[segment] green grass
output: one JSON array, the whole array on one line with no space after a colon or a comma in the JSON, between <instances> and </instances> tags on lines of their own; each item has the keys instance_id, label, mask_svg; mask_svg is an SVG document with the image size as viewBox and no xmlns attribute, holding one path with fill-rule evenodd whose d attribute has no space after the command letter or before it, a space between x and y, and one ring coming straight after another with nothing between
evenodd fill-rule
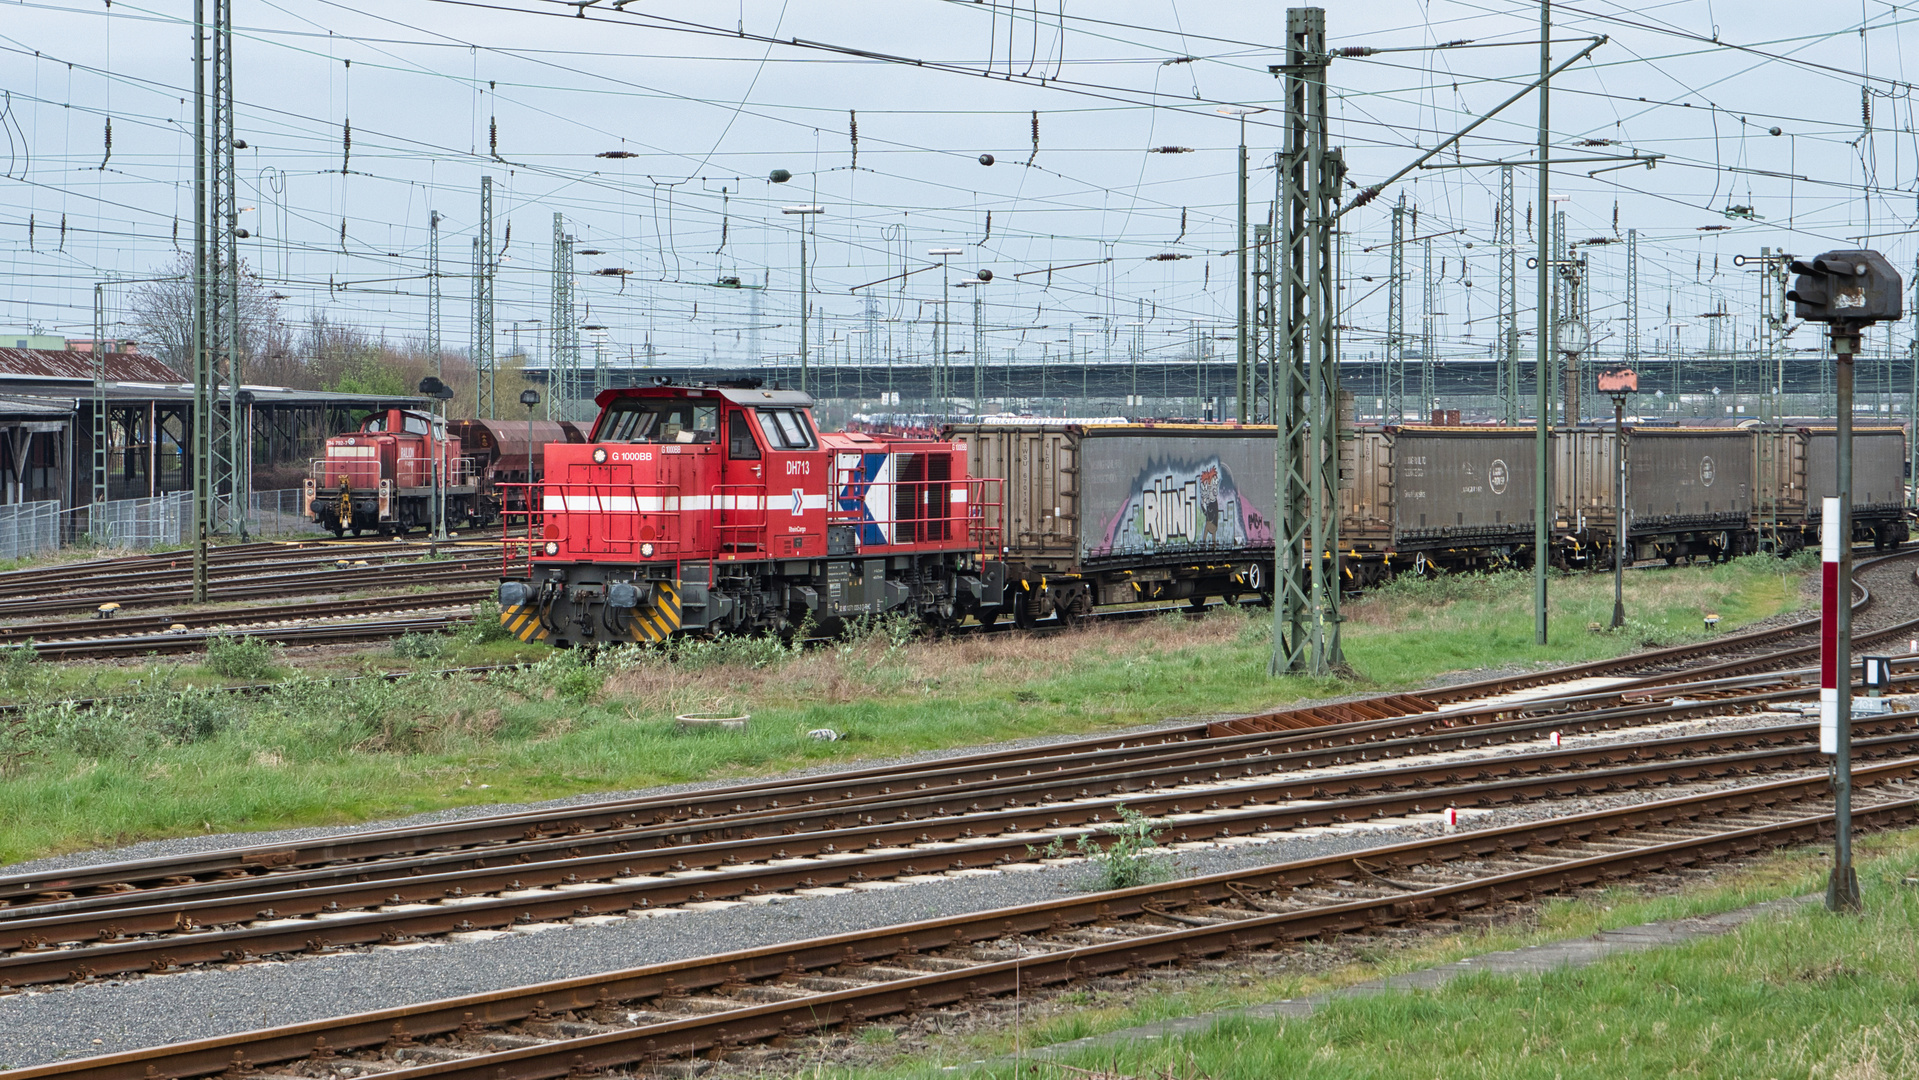
<instances>
[{"instance_id":1,"label":"green grass","mask_svg":"<svg viewBox=\"0 0 1919 1080\"><path fill-rule=\"evenodd\" d=\"M1867 910L1865 917L1833 916L1817 906L1751 923L1732 934L1537 977L1466 976L1436 991L1335 1000L1307 1021L1225 1021L1204 1034L1084 1052L1066 1063L1123 1076L1263 1080L1268 1077L1515 1078L1676 1076L1869 1078L1919 1075L1919 889L1902 882L1919 869L1919 830L1861 838L1859 849ZM1587 900L1551 902L1534 922L1432 938L1319 974L1260 978L1226 977L1125 1000L1080 990L1061 1000L1071 1010L1021 1027L1018 1046L1039 1047L1170 1018L1307 995L1487 952L1586 936L1601 930L1731 910L1766 900L1816 893L1823 884L1829 853L1803 850L1773 856L1695 889L1647 897L1621 886ZM948 1039L877 1068L818 1071L815 1080L921 1080L956 1075L949 1066L1012 1054L1016 1035L1009 1024L988 1033ZM997 1065L958 1072L961 1077L1012 1080L1014 1067Z\"/></svg>"},{"instance_id":2,"label":"green grass","mask_svg":"<svg viewBox=\"0 0 1919 1080\"><path fill-rule=\"evenodd\" d=\"M160 836L363 821L461 804L549 798L713 777L763 774L830 760L880 757L1029 736L1089 733L1175 717L1257 711L1325 695L1413 687L1449 671L1587 660L1699 634L1701 615L1715 610L1729 627L1797 604L1798 577L1777 560L1754 558L1723 566L1629 574L1628 604L1638 617L1626 634L1588 634L1587 624L1610 614L1610 580L1581 576L1556 581L1553 645L1532 644L1530 590L1525 575L1400 582L1349 606L1345 637L1352 678L1267 678L1270 616L1226 611L1197 621L1180 616L1105 625L1074 634L965 636L943 641L910 641L886 624L844 643L798 652L768 640L693 644L668 653L625 650L583 667L578 653L554 653L534 669L473 679L331 680L300 674L271 692L237 697L200 689L226 680L202 666L153 664L141 669L17 664L0 669L0 693L29 707L0 730L0 861ZM467 631L434 658L365 655L358 664L387 671L487 663L525 655L527 647ZM748 710L754 722L745 732L680 733L670 719L679 712ZM117 689L131 695L113 708L78 712L60 703L77 685L95 694ZM804 733L823 726L845 733L842 742L820 742Z\"/></svg>"}]
</instances>

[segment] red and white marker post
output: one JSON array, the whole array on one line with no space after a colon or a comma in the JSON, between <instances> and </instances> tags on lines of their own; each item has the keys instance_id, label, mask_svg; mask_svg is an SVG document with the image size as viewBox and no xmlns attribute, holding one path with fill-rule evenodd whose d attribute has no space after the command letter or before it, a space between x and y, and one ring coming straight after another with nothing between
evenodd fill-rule
<instances>
[{"instance_id":1,"label":"red and white marker post","mask_svg":"<svg viewBox=\"0 0 1919 1080\"><path fill-rule=\"evenodd\" d=\"M1820 753L1831 755L1839 753L1841 645L1839 631L1840 611L1850 598L1842 593L1841 580L1840 499L1824 498L1822 509L1822 566L1820 644Z\"/></svg>"}]
</instances>

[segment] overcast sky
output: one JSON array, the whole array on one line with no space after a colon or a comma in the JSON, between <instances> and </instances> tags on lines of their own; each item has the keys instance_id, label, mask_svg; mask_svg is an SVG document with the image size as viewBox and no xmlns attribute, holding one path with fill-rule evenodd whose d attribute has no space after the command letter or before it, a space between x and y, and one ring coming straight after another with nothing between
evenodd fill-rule
<instances>
[{"instance_id":1,"label":"overcast sky","mask_svg":"<svg viewBox=\"0 0 1919 1080\"><path fill-rule=\"evenodd\" d=\"M429 213L440 211L447 347L470 343L469 275L481 176L495 178L500 340L544 351L555 212L578 242L582 321L605 326L610 355L729 360L769 356L796 352L800 222L780 207L819 204L809 251L820 337L833 355L925 352L945 274L958 283L984 267L996 277L978 292L988 355L1068 351L1189 355L1195 337L1230 334L1238 125L1221 107L1277 105L1285 8L1271 4L1143 0L629 3L623 12L537 0L460 3L435 0L234 0L244 253L297 320L313 310L399 341L424 332ZM1553 174L1575 240L1640 232L1640 338L1750 339L1759 285L1731 256L1872 245L1909 273L1919 249L1906 235L1919 203L1919 148L1903 50L1915 15L1897 4L1581 0L1554 6L1554 57L1610 39L1554 83L1552 130L1556 155L1664 154L1655 170L1566 164ZM162 269L191 234L191 4L174 0L46 0L0 7L0 323L87 334L93 282ZM1517 90L1538 72L1538 4L1383 0L1330 7L1330 45L1406 49L1332 63L1332 132L1360 186L1376 181ZM1432 243L1435 337L1447 353L1484 356L1495 335L1498 274L1493 227L1499 169L1457 168L1420 172L1347 218L1351 348L1375 353L1384 327L1390 206L1403 194ZM1538 106L1531 95L1481 127L1448 162L1531 160ZM1610 351L1624 344L1624 244L1592 249L1594 332ZM1272 113L1250 117L1253 220L1266 218L1279 127ZM1515 171L1521 251L1540 217L1534 171ZM1426 269L1422 242L1407 251L1409 332L1420 328ZM971 348L974 292L954 290L954 348ZM931 264L939 247L965 248L940 268L853 290ZM1531 312L1531 275L1520 266L1519 306ZM713 286L731 276L765 293Z\"/></svg>"}]
</instances>

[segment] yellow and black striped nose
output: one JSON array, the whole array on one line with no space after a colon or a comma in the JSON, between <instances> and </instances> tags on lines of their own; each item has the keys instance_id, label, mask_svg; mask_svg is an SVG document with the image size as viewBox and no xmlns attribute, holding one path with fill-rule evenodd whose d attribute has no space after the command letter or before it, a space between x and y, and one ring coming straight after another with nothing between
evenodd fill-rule
<instances>
[{"instance_id":1,"label":"yellow and black striped nose","mask_svg":"<svg viewBox=\"0 0 1919 1080\"><path fill-rule=\"evenodd\" d=\"M634 641L645 644L659 643L677 632L681 625L681 603L678 584L673 582L659 582L654 586L652 600L647 604L635 610L630 621L630 632Z\"/></svg>"},{"instance_id":2,"label":"yellow and black striped nose","mask_svg":"<svg viewBox=\"0 0 1919 1080\"><path fill-rule=\"evenodd\" d=\"M532 642L542 640L548 636L547 631L539 619L536 605L530 603L503 609L500 615L500 623L507 628L511 635L524 642Z\"/></svg>"}]
</instances>

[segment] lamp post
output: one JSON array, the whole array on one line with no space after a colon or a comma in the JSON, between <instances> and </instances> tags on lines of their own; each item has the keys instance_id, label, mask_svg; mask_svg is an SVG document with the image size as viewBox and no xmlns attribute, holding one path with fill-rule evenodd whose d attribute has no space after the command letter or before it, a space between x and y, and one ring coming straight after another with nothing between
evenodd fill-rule
<instances>
[{"instance_id":1,"label":"lamp post","mask_svg":"<svg viewBox=\"0 0 1919 1080\"><path fill-rule=\"evenodd\" d=\"M1615 407L1615 505L1616 528L1614 568L1615 601L1611 625L1616 631L1625 625L1623 602L1623 571L1627 541L1626 462L1627 447L1623 437L1623 407L1627 394L1637 391L1637 375L1630 368L1601 373L1597 381L1597 389L1611 397Z\"/></svg>"},{"instance_id":2,"label":"lamp post","mask_svg":"<svg viewBox=\"0 0 1919 1080\"><path fill-rule=\"evenodd\" d=\"M446 488L451 485L446 474L444 449L445 437L445 403L453 397L453 393L438 377L428 376L419 383L419 394L440 402L440 415L436 418L430 415L430 444L433 456L434 510L434 532L432 538L435 543L449 540L445 520Z\"/></svg>"},{"instance_id":3,"label":"lamp post","mask_svg":"<svg viewBox=\"0 0 1919 1080\"><path fill-rule=\"evenodd\" d=\"M527 387L520 396L519 401L527 410L527 485L525 499L525 507L528 517L529 531L531 527L533 509L532 486L534 482L534 470L533 409L542 401L538 391Z\"/></svg>"},{"instance_id":4,"label":"lamp post","mask_svg":"<svg viewBox=\"0 0 1919 1080\"><path fill-rule=\"evenodd\" d=\"M824 213L823 205L805 205L781 207L782 214L803 216L799 232L800 255L799 264L800 343L800 391L809 392L808 292L807 235L810 216ZM775 182L783 182L777 179L779 171L775 170Z\"/></svg>"}]
</instances>

